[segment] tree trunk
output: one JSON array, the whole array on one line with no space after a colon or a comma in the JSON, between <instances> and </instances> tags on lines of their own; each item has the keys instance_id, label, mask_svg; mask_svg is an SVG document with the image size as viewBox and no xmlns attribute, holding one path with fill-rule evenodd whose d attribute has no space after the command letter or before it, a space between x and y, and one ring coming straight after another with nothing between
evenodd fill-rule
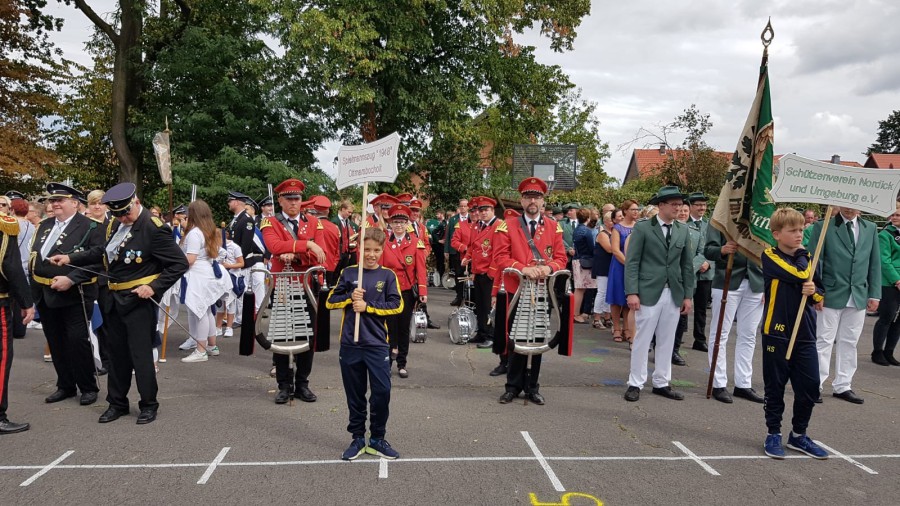
<instances>
[{"instance_id":1,"label":"tree trunk","mask_svg":"<svg viewBox=\"0 0 900 506\"><path fill-rule=\"evenodd\" d=\"M367 104L364 114L363 122L361 126L361 134L365 143L370 143L377 140L377 121L374 102L371 102Z\"/></svg>"},{"instance_id":2,"label":"tree trunk","mask_svg":"<svg viewBox=\"0 0 900 506\"><path fill-rule=\"evenodd\" d=\"M134 0L122 0L120 4L121 8L121 28L115 48L112 89L111 134L113 146L120 164L120 181L135 183L140 193L142 183L140 160L128 142L129 110L135 105L140 89L140 77L139 70L141 59L140 39L143 19L141 10Z\"/></svg>"}]
</instances>

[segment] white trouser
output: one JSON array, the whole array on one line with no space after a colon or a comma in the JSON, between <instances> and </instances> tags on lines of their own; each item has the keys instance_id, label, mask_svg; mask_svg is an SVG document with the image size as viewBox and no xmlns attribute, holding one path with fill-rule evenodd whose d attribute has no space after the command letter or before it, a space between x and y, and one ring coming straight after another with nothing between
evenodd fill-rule
<instances>
[{"instance_id":1,"label":"white trouser","mask_svg":"<svg viewBox=\"0 0 900 506\"><path fill-rule=\"evenodd\" d=\"M737 290L729 290L725 310L713 384L714 388L723 388L727 386L727 351L726 346L732 325L737 316L737 322L735 347L734 386L740 388L751 388L752 364L757 332L763 313L763 293L755 293L751 291L748 279L744 279ZM711 368L716 329L720 313L723 289L712 289L712 318L709 331L709 344L708 361Z\"/></svg>"},{"instance_id":2,"label":"white trouser","mask_svg":"<svg viewBox=\"0 0 900 506\"><path fill-rule=\"evenodd\" d=\"M258 312L262 303L266 288L265 283L265 274L260 271L255 271L251 270L249 274L249 286L255 298L255 312Z\"/></svg>"},{"instance_id":3,"label":"white trouser","mask_svg":"<svg viewBox=\"0 0 900 506\"><path fill-rule=\"evenodd\" d=\"M857 345L863 326L866 313L865 309L848 308L836 309L823 308L818 318L817 331L817 346L819 366L820 390L824 387L824 382L829 377L832 348L835 347L835 374L832 382L833 392L839 394L851 389L851 382L857 368Z\"/></svg>"},{"instance_id":4,"label":"white trouser","mask_svg":"<svg viewBox=\"0 0 900 506\"><path fill-rule=\"evenodd\" d=\"M608 303L606 303L606 295L608 283L608 276L596 276L597 292L596 296L594 300L593 313L601 314L610 312L610 308Z\"/></svg>"},{"instance_id":5,"label":"white trouser","mask_svg":"<svg viewBox=\"0 0 900 506\"><path fill-rule=\"evenodd\" d=\"M680 305L676 306L672 301L670 288L664 288L658 302L652 306L642 304L639 310L635 312L636 331L631 354L630 371L627 385L642 388L647 379L648 369L648 353L654 334L656 335L655 366L652 378L652 387L659 388L668 386L671 376L671 359L674 347L674 338L680 315Z\"/></svg>"}]
</instances>

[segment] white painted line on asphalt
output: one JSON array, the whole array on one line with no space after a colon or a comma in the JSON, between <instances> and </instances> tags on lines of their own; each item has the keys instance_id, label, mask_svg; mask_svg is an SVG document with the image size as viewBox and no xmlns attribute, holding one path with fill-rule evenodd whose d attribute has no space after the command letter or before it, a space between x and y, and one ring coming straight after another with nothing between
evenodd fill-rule
<instances>
[{"instance_id":1,"label":"white painted line on asphalt","mask_svg":"<svg viewBox=\"0 0 900 506\"><path fill-rule=\"evenodd\" d=\"M824 444L820 441L814 440L815 443L826 450L830 452L839 458L844 460L852 464L862 470L870 474L875 475L879 474L879 473L848 456Z\"/></svg>"},{"instance_id":2,"label":"white painted line on asphalt","mask_svg":"<svg viewBox=\"0 0 900 506\"><path fill-rule=\"evenodd\" d=\"M384 479L388 478L388 460L382 457L379 462L379 478Z\"/></svg>"},{"instance_id":3,"label":"white painted line on asphalt","mask_svg":"<svg viewBox=\"0 0 900 506\"><path fill-rule=\"evenodd\" d=\"M717 476L721 476L718 472L685 446L681 443L677 441L673 441L673 444L676 446L692 460L699 464L702 468L712 475Z\"/></svg>"},{"instance_id":4,"label":"white painted line on asphalt","mask_svg":"<svg viewBox=\"0 0 900 506\"><path fill-rule=\"evenodd\" d=\"M42 476L47 473L75 452L70 449L61 456L51 463L44 467L36 473L26 480L19 485L22 487L28 486Z\"/></svg>"},{"instance_id":5,"label":"white painted line on asphalt","mask_svg":"<svg viewBox=\"0 0 900 506\"><path fill-rule=\"evenodd\" d=\"M218 465L220 464L231 448L229 447L223 447L223 448L216 457L209 465L204 473L201 477L197 484L206 484Z\"/></svg>"},{"instance_id":6,"label":"white painted line on asphalt","mask_svg":"<svg viewBox=\"0 0 900 506\"><path fill-rule=\"evenodd\" d=\"M530 436L528 431L521 431L522 436L534 454L534 455L538 462L544 470L557 492L564 492L565 490L555 473L550 466L548 462L544 457Z\"/></svg>"}]
</instances>

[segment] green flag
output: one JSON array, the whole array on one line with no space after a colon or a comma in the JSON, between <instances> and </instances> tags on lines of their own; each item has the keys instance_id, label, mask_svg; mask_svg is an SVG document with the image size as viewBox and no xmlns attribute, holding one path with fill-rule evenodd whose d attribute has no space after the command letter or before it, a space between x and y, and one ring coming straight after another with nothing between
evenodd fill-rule
<instances>
[{"instance_id":1,"label":"green flag","mask_svg":"<svg viewBox=\"0 0 900 506\"><path fill-rule=\"evenodd\" d=\"M756 95L742 132L711 220L711 225L720 231L727 240L733 240L738 244L740 252L759 264L762 252L775 242L769 229L770 218L776 207L769 193L772 186L773 170L773 142L774 126L772 116L766 50L763 55Z\"/></svg>"}]
</instances>

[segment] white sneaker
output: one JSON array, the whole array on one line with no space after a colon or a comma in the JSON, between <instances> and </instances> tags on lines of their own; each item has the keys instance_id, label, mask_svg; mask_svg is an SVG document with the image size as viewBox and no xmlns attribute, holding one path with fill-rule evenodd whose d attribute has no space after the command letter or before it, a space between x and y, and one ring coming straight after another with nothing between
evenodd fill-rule
<instances>
[{"instance_id":1,"label":"white sneaker","mask_svg":"<svg viewBox=\"0 0 900 506\"><path fill-rule=\"evenodd\" d=\"M224 331L224 337L233 337L234 333L233 328L230 327L226 327Z\"/></svg>"},{"instance_id":2,"label":"white sneaker","mask_svg":"<svg viewBox=\"0 0 900 506\"><path fill-rule=\"evenodd\" d=\"M181 361L186 363L197 362L203 362L208 361L208 357L207 353L198 351L199 350L194 350L191 354L186 357L182 358Z\"/></svg>"},{"instance_id":3,"label":"white sneaker","mask_svg":"<svg viewBox=\"0 0 900 506\"><path fill-rule=\"evenodd\" d=\"M215 334L218 338L218 336L222 336L223 332L222 328L221 327L216 329L216 334Z\"/></svg>"},{"instance_id":4,"label":"white sneaker","mask_svg":"<svg viewBox=\"0 0 900 506\"><path fill-rule=\"evenodd\" d=\"M44 362L52 362L52 356L49 354L44 354L43 357Z\"/></svg>"},{"instance_id":5,"label":"white sneaker","mask_svg":"<svg viewBox=\"0 0 900 506\"><path fill-rule=\"evenodd\" d=\"M220 354L220 350L218 346L214 346L212 347L207 347L206 351L208 355L213 356L219 356Z\"/></svg>"},{"instance_id":6,"label":"white sneaker","mask_svg":"<svg viewBox=\"0 0 900 506\"><path fill-rule=\"evenodd\" d=\"M179 349L186 351L189 350L194 349L198 346L195 340L189 337L186 341L179 346Z\"/></svg>"},{"instance_id":7,"label":"white sneaker","mask_svg":"<svg viewBox=\"0 0 900 506\"><path fill-rule=\"evenodd\" d=\"M42 329L42 323L32 320L34 321L29 322L26 327L30 329Z\"/></svg>"}]
</instances>

